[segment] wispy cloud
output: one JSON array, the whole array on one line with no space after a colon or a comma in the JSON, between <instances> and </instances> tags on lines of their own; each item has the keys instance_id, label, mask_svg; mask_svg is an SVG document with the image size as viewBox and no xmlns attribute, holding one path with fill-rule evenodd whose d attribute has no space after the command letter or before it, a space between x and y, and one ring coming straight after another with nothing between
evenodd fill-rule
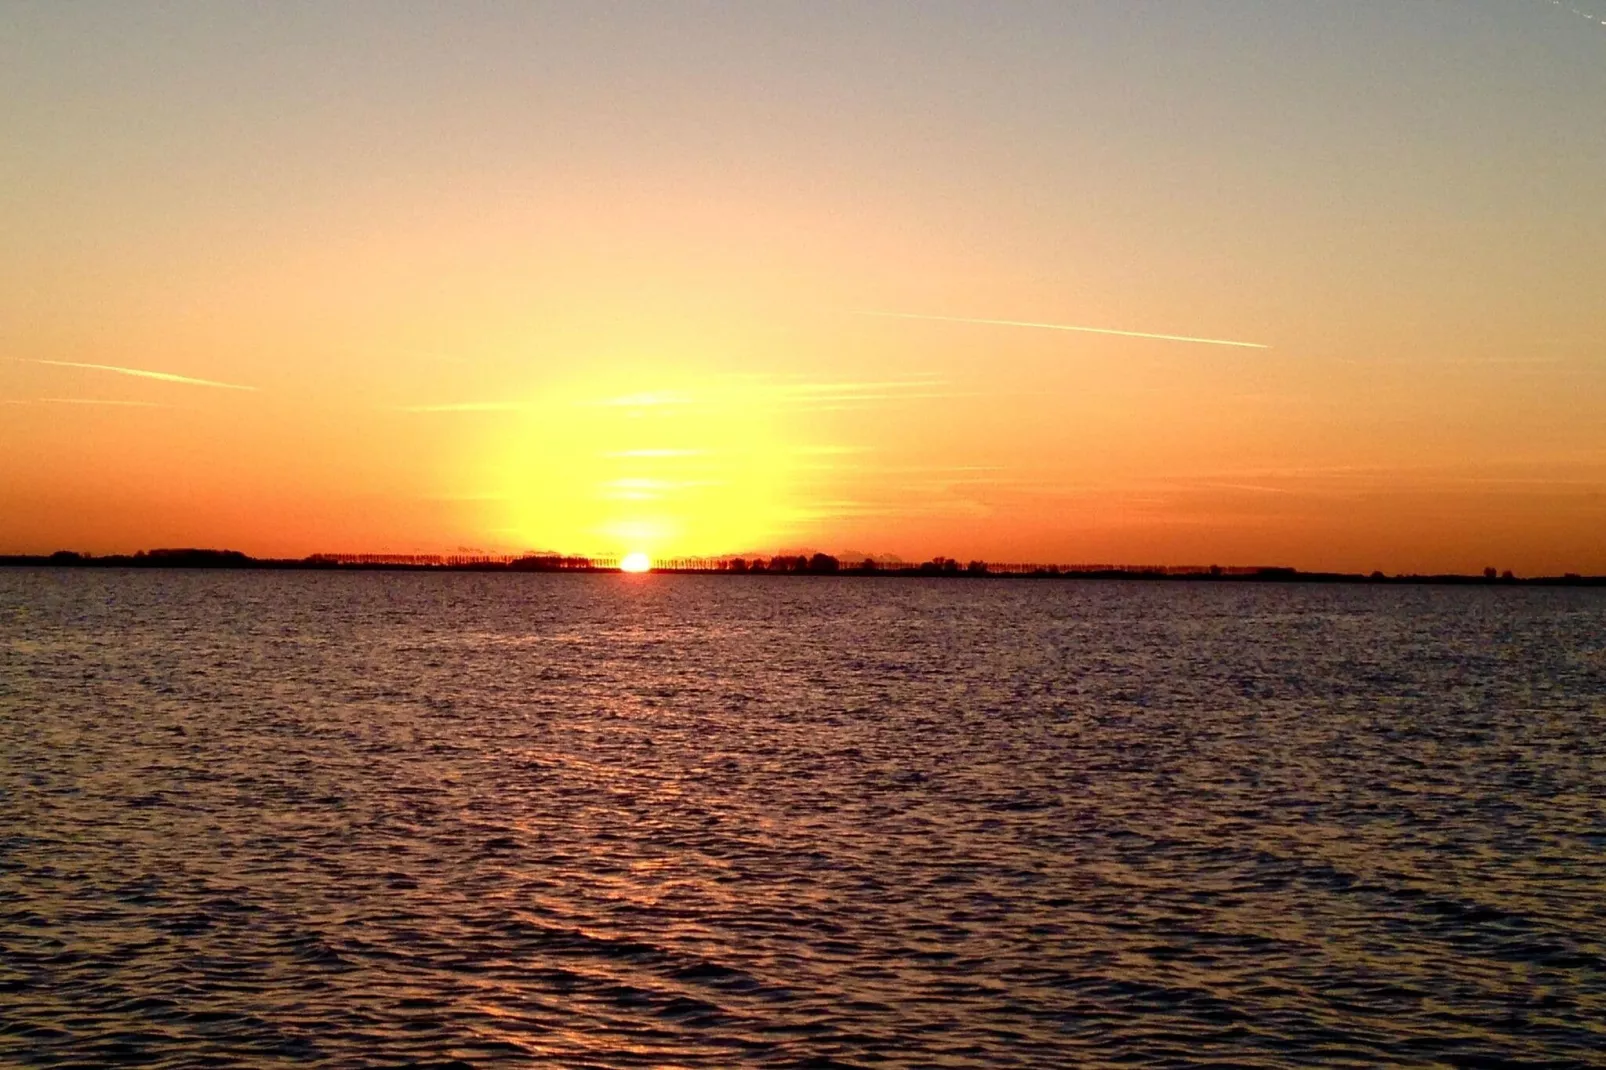
<instances>
[{"instance_id":1,"label":"wispy cloud","mask_svg":"<svg viewBox=\"0 0 1606 1070\"><path fill-rule=\"evenodd\" d=\"M395 411L410 413L466 413L489 412L507 412L518 411L523 407L517 404L504 402L460 402L462 403L430 404L398 406Z\"/></svg>"},{"instance_id":2,"label":"wispy cloud","mask_svg":"<svg viewBox=\"0 0 1606 1070\"><path fill-rule=\"evenodd\" d=\"M79 398L40 398L39 402L51 404L66 404L146 408L167 407L155 402L131 400Z\"/></svg>"},{"instance_id":3,"label":"wispy cloud","mask_svg":"<svg viewBox=\"0 0 1606 1070\"><path fill-rule=\"evenodd\" d=\"M1563 7L1570 12L1591 22L1606 26L1606 19L1592 12L1583 11L1569 4L1564 4L1559 0L1552 0L1553 5L1559 7Z\"/></svg>"},{"instance_id":4,"label":"wispy cloud","mask_svg":"<svg viewBox=\"0 0 1606 1070\"><path fill-rule=\"evenodd\" d=\"M835 455L860 454L869 452L869 447L860 445L816 444L795 447L792 452L803 455Z\"/></svg>"},{"instance_id":5,"label":"wispy cloud","mask_svg":"<svg viewBox=\"0 0 1606 1070\"><path fill-rule=\"evenodd\" d=\"M766 384L762 389L767 404L805 412L824 412L847 411L866 405L881 403L947 399L978 396L973 393L948 390L948 380L929 376L911 376L897 379L785 382Z\"/></svg>"},{"instance_id":6,"label":"wispy cloud","mask_svg":"<svg viewBox=\"0 0 1606 1070\"><path fill-rule=\"evenodd\" d=\"M0 404L23 405L58 404L101 406L151 408L163 408L168 407L155 402L132 400L84 398L51 398L15 399L0 399Z\"/></svg>"},{"instance_id":7,"label":"wispy cloud","mask_svg":"<svg viewBox=\"0 0 1606 1070\"><path fill-rule=\"evenodd\" d=\"M609 500L634 501L655 501L677 492L694 488L725 485L720 480L667 480L636 477L628 477L605 482L599 486L600 496Z\"/></svg>"},{"instance_id":8,"label":"wispy cloud","mask_svg":"<svg viewBox=\"0 0 1606 1070\"><path fill-rule=\"evenodd\" d=\"M33 358L29 362L49 366L102 371L129 376L182 384L242 391L256 391L257 387L197 378L159 371L89 363Z\"/></svg>"},{"instance_id":9,"label":"wispy cloud","mask_svg":"<svg viewBox=\"0 0 1606 1070\"><path fill-rule=\"evenodd\" d=\"M1288 494L1295 493L1292 489L1285 487L1272 486L1261 484L1225 482L1213 481L1197 481L1183 485L1201 488L1237 491L1260 494Z\"/></svg>"},{"instance_id":10,"label":"wispy cloud","mask_svg":"<svg viewBox=\"0 0 1606 1070\"><path fill-rule=\"evenodd\" d=\"M1567 363L1562 357L1512 357L1493 356L1487 357L1415 358L1408 359L1398 358L1366 359L1362 358L1339 358L1334 362L1342 364L1407 370L1414 373L1425 366L1437 368L1454 367L1509 367L1540 366L1551 367Z\"/></svg>"},{"instance_id":11,"label":"wispy cloud","mask_svg":"<svg viewBox=\"0 0 1606 1070\"><path fill-rule=\"evenodd\" d=\"M1089 326L999 319L963 317L897 312L860 310L853 312L854 315L888 318L1027 328L1096 334L1184 343L1260 349L1270 349L1269 345L1252 342L1115 329Z\"/></svg>"},{"instance_id":12,"label":"wispy cloud","mask_svg":"<svg viewBox=\"0 0 1606 1070\"><path fill-rule=\"evenodd\" d=\"M815 399L799 399L795 404L801 411L846 411L859 404L874 402L941 400L978 397L983 395L976 392L947 392L911 392L854 394L835 397L823 397Z\"/></svg>"},{"instance_id":13,"label":"wispy cloud","mask_svg":"<svg viewBox=\"0 0 1606 1070\"><path fill-rule=\"evenodd\" d=\"M579 402L583 405L595 405L615 407L648 407L689 404L694 398L684 393L664 391L665 392L646 392Z\"/></svg>"},{"instance_id":14,"label":"wispy cloud","mask_svg":"<svg viewBox=\"0 0 1606 1070\"><path fill-rule=\"evenodd\" d=\"M772 376L745 374L713 380L694 389L653 391L577 401L577 405L641 409L669 407L697 410L735 406L757 406L805 411L834 411L871 403L974 396L946 391L947 381L926 376L879 380L807 381L776 381Z\"/></svg>"},{"instance_id":15,"label":"wispy cloud","mask_svg":"<svg viewBox=\"0 0 1606 1070\"><path fill-rule=\"evenodd\" d=\"M946 385L945 380L925 376L891 380L787 383L779 384L775 389L790 394L833 396L911 389L926 389Z\"/></svg>"}]
</instances>

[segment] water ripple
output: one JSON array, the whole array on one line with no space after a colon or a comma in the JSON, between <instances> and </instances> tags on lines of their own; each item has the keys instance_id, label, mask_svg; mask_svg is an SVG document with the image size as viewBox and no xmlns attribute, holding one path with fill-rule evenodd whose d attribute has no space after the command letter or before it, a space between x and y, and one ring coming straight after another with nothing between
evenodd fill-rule
<instances>
[{"instance_id":1,"label":"water ripple","mask_svg":"<svg viewBox=\"0 0 1606 1070\"><path fill-rule=\"evenodd\" d=\"M552 1065L590 1067L1234 1066L1590 1067L1606 1047L1606 595L1570 590L536 576L8 571L0 575L0 1061L17 1065Z\"/></svg>"}]
</instances>

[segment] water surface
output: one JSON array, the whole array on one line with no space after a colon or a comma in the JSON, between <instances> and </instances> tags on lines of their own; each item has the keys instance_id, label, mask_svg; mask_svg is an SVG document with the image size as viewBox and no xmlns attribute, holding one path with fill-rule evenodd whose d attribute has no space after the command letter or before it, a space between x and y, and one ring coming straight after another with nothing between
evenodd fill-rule
<instances>
[{"instance_id":1,"label":"water surface","mask_svg":"<svg viewBox=\"0 0 1606 1070\"><path fill-rule=\"evenodd\" d=\"M821 578L0 570L0 1060L21 1065L549 1065L598 1067L841 1066L1588 1066L1606 1049L1606 591Z\"/></svg>"}]
</instances>

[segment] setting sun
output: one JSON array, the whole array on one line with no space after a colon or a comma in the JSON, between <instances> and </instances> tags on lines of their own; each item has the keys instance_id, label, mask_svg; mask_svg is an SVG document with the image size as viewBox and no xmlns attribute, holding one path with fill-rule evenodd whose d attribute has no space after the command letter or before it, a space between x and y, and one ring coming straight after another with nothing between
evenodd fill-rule
<instances>
[{"instance_id":1,"label":"setting sun","mask_svg":"<svg viewBox=\"0 0 1606 1070\"><path fill-rule=\"evenodd\" d=\"M629 573L643 573L651 570L651 562L647 555L641 552L633 552L626 555L622 560L620 564L621 571Z\"/></svg>"},{"instance_id":2,"label":"setting sun","mask_svg":"<svg viewBox=\"0 0 1606 1070\"><path fill-rule=\"evenodd\" d=\"M645 389L621 390L625 377L596 376L570 386L553 387L532 397L484 451L480 478L500 504L500 517L490 525L516 545L607 555L639 553L641 557L731 553L791 537L796 504L791 485L800 446L783 438L785 392L743 380L688 373Z\"/></svg>"}]
</instances>

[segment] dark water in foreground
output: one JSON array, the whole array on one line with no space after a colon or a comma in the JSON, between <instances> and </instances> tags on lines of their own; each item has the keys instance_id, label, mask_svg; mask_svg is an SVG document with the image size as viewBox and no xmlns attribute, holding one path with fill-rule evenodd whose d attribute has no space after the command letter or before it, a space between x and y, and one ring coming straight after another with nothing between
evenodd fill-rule
<instances>
[{"instance_id":1,"label":"dark water in foreground","mask_svg":"<svg viewBox=\"0 0 1606 1070\"><path fill-rule=\"evenodd\" d=\"M598 1066L1602 1066L1606 1035L1606 591L507 575L190 573L0 571L0 1062L27 1065L430 1064Z\"/></svg>"}]
</instances>

